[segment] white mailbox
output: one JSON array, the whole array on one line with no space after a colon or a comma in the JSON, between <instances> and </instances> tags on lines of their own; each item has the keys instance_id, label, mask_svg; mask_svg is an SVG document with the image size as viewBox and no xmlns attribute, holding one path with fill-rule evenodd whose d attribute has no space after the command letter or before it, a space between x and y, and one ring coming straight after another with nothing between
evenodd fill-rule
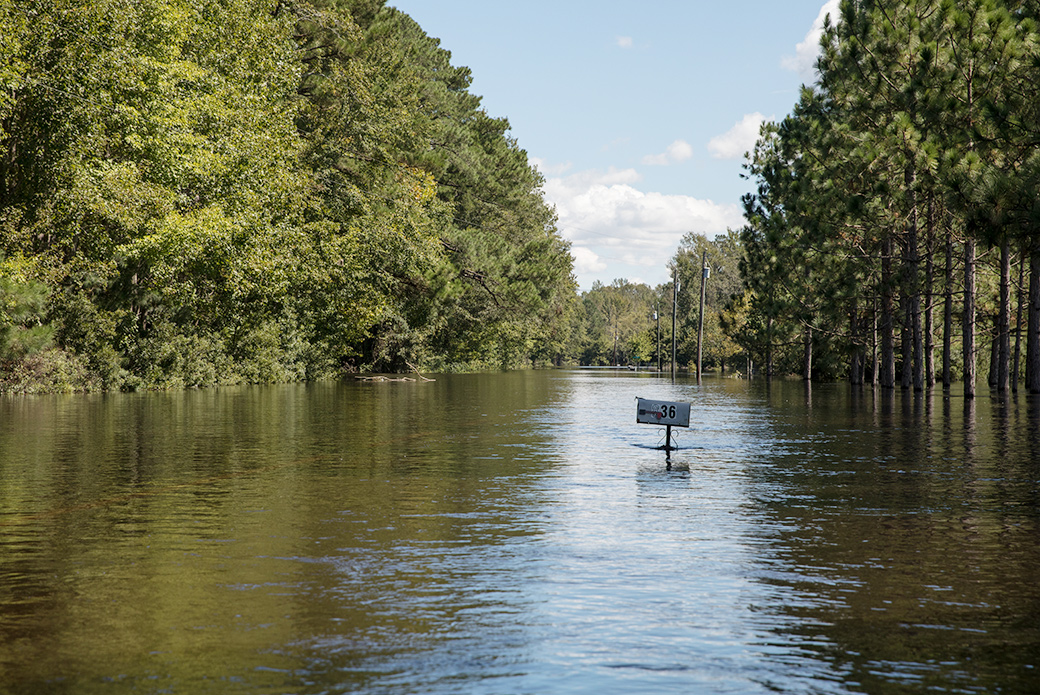
<instances>
[{"instance_id":1,"label":"white mailbox","mask_svg":"<svg viewBox=\"0 0 1040 695\"><path fill-rule=\"evenodd\" d=\"M652 400L637 398L637 423L689 428L691 403Z\"/></svg>"}]
</instances>

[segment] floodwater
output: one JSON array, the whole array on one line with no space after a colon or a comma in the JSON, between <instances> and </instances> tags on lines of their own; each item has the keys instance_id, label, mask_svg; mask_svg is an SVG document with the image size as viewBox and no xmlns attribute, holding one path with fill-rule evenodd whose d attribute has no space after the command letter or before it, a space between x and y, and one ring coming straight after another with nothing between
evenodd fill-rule
<instances>
[{"instance_id":1,"label":"floodwater","mask_svg":"<svg viewBox=\"0 0 1040 695\"><path fill-rule=\"evenodd\" d=\"M708 379L701 385L648 375L567 370L439 377L430 383L340 383L102 396L0 398L0 694L245 693L483 694L620 693L1038 693L1040 683L1040 402L1022 396L1008 400L850 390L849 386ZM692 402L691 428L677 431L678 450L665 457L661 428L635 424L636 397Z\"/></svg>"}]
</instances>

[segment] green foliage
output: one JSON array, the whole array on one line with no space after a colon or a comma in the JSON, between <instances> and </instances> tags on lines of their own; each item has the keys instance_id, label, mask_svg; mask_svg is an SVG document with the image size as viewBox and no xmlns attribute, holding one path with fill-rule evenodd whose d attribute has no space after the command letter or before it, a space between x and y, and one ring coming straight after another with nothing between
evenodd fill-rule
<instances>
[{"instance_id":1,"label":"green foliage","mask_svg":"<svg viewBox=\"0 0 1040 695\"><path fill-rule=\"evenodd\" d=\"M742 267L746 291L734 333L756 358L781 372L802 361L807 341L813 349L815 375L863 378L864 366L880 353L879 372L870 375L884 386L895 386L897 366L905 387L923 388L932 377L926 371L935 348L926 323L939 296L961 297L962 366L976 362L975 320L996 297L1010 295L1007 267L1000 268L995 253L976 260L974 246L1020 243L1025 254L1036 239L1035 189L1036 100L1031 95L1038 65L1036 11L1031 5L985 0L958 3L930 0L894 4L842 1L840 21L826 26L817 83L805 88L790 117L765 127L746 168L757 189L744 198L747 226L741 233L747 257ZM943 282L938 255L948 238L958 249L960 282ZM1009 347L1009 303L1005 298L993 310L1005 365ZM967 369L965 390L973 394L972 369ZM952 323L942 329L948 336L958 329Z\"/></svg>"},{"instance_id":2,"label":"green foliage","mask_svg":"<svg viewBox=\"0 0 1040 695\"><path fill-rule=\"evenodd\" d=\"M5 261L0 257L0 365L15 363L43 350L50 345L54 329L46 323L46 304L49 291L44 284L27 278L18 264Z\"/></svg>"},{"instance_id":3,"label":"green foliage","mask_svg":"<svg viewBox=\"0 0 1040 695\"><path fill-rule=\"evenodd\" d=\"M509 367L519 366L531 360L560 361L575 287L568 247L555 230L555 216L541 197L542 178L528 162L526 154L508 134L508 121L490 117L480 107L480 99L467 91L470 81L469 70L450 65L450 55L403 13L387 11L377 16L368 32L369 40L392 44L415 73L424 119L414 127L425 134L425 146L408 153L408 165L425 173L436 188L436 198L430 202L428 233L436 235L436 248L428 248L429 260L420 278L410 272L393 320L383 322L372 344L376 346L408 345L408 352L417 363ZM396 366L375 353L374 362Z\"/></svg>"},{"instance_id":4,"label":"green foliage","mask_svg":"<svg viewBox=\"0 0 1040 695\"><path fill-rule=\"evenodd\" d=\"M96 388L155 388L327 378L345 370L437 365L508 366L560 356L574 294L569 255L540 192L541 180L508 133L508 123L480 111L479 98L468 93L469 74L407 17L375 0L304 0L260 6L248 0L221 1L20 0L0 4L0 253L27 260L19 284L5 284L4 354L38 354L52 333L58 349L50 362L74 364L88 376L59 379Z\"/></svg>"},{"instance_id":5,"label":"green foliage","mask_svg":"<svg viewBox=\"0 0 1040 695\"><path fill-rule=\"evenodd\" d=\"M590 290L582 294L572 347L578 362L588 365L630 365L656 362L656 326L652 318L659 299L650 287L616 278L609 286L596 282ZM670 342L670 323L668 323L668 339ZM649 334L654 331L653 340Z\"/></svg>"}]
</instances>

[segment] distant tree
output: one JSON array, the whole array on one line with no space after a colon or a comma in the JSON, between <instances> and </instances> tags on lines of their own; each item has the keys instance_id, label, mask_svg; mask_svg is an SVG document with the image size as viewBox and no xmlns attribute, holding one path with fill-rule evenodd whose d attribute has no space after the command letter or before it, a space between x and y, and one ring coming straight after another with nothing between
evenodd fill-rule
<instances>
[{"instance_id":1,"label":"distant tree","mask_svg":"<svg viewBox=\"0 0 1040 695\"><path fill-rule=\"evenodd\" d=\"M704 344L702 348L703 366L709 369L725 370L743 350L723 329L722 316L730 302L742 293L740 268L743 252L738 232L730 230L726 234L717 236L712 240L701 234L689 233L684 236L672 261L679 274L682 291L679 301L679 308L682 319L679 330L680 362L690 364L696 360L700 288L702 273L702 259L705 259L711 273L705 285L705 305Z\"/></svg>"},{"instance_id":2,"label":"distant tree","mask_svg":"<svg viewBox=\"0 0 1040 695\"><path fill-rule=\"evenodd\" d=\"M616 279L608 286L596 281L590 290L582 295L582 304L588 319L577 327L587 333L581 341L584 347L581 359L585 364L599 364L624 365L638 361L648 361L649 349L646 342L652 321L655 299L653 290L644 284L631 283L624 279Z\"/></svg>"}]
</instances>

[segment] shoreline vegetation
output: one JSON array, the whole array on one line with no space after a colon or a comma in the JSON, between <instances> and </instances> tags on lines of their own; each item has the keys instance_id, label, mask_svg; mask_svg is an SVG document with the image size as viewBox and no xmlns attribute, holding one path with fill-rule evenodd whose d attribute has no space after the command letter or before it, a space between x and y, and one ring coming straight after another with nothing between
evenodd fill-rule
<instances>
[{"instance_id":1,"label":"shoreline vegetation","mask_svg":"<svg viewBox=\"0 0 1040 695\"><path fill-rule=\"evenodd\" d=\"M1040 391L1040 191L1040 37L1035 6L1008 0L926 1L889 6L846 0L824 28L817 77L782 121L766 123L746 161L745 227L710 239L691 230L668 262L679 291L619 279L578 292L570 250L542 193L543 178L510 134L508 119L488 115L470 89L471 74L409 17L379 0L146 0L0 0L0 393L144 390L573 365L668 365L674 344L679 371L711 371L923 390L960 380L969 398L984 379L995 392Z\"/></svg>"}]
</instances>

